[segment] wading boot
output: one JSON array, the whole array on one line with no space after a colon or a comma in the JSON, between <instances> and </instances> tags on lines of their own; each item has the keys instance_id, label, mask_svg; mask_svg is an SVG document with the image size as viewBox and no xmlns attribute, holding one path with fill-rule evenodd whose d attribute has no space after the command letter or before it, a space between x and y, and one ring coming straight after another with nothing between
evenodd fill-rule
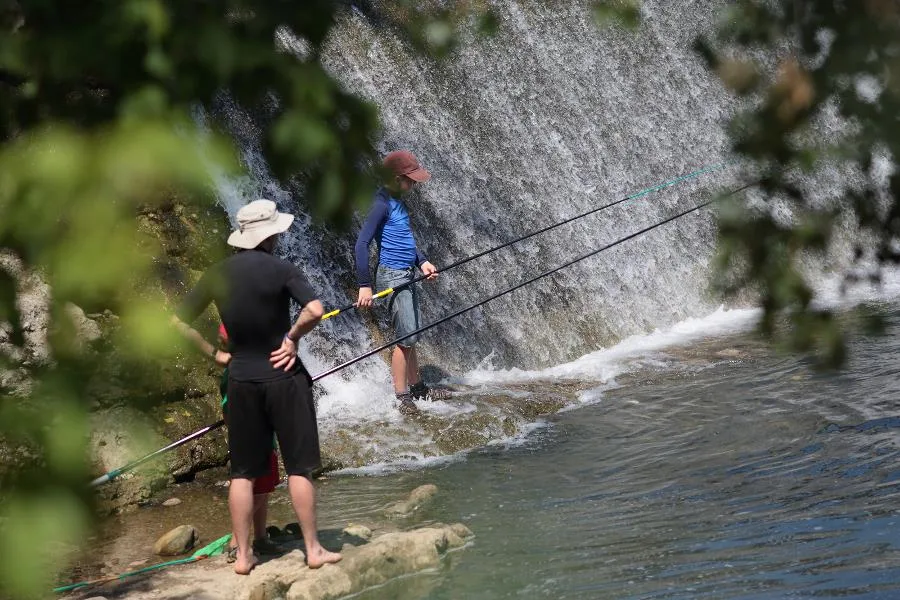
<instances>
[{"instance_id":1,"label":"wading boot","mask_svg":"<svg viewBox=\"0 0 900 600\"><path fill-rule=\"evenodd\" d=\"M401 414L408 416L419 415L421 411L419 409L416 405L411 394L409 393L401 393L397 395L398 405L398 409Z\"/></svg>"},{"instance_id":2,"label":"wading boot","mask_svg":"<svg viewBox=\"0 0 900 600\"><path fill-rule=\"evenodd\" d=\"M422 381L421 381L409 387L410 395L416 400L424 401L425 400L431 401L446 400L450 398L452 394L450 390L442 388L430 388Z\"/></svg>"}]
</instances>

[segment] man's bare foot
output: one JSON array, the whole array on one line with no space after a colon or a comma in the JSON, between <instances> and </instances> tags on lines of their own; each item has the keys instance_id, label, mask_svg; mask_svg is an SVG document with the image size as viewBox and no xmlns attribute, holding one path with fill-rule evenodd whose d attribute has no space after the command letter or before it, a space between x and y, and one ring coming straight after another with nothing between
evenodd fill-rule
<instances>
[{"instance_id":1,"label":"man's bare foot","mask_svg":"<svg viewBox=\"0 0 900 600\"><path fill-rule=\"evenodd\" d=\"M320 545L316 550L308 551L306 560L307 564L310 569L317 569L328 563L336 563L342 559L342 555L339 553L329 551Z\"/></svg>"},{"instance_id":2,"label":"man's bare foot","mask_svg":"<svg viewBox=\"0 0 900 600\"><path fill-rule=\"evenodd\" d=\"M251 553L248 558L244 556L238 551L238 556L234 564L234 573L241 575L248 575L259 562L257 558Z\"/></svg>"}]
</instances>

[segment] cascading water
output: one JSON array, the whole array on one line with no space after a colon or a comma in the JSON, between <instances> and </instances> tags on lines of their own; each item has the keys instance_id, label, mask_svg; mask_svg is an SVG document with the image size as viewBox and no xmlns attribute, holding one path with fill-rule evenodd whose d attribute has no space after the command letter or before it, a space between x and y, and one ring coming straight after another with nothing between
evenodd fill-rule
<instances>
[{"instance_id":1,"label":"cascading water","mask_svg":"<svg viewBox=\"0 0 900 600\"><path fill-rule=\"evenodd\" d=\"M498 35L486 40L469 39L451 59L439 64L414 53L392 32L372 25L365 15L351 9L334 32L324 58L327 68L352 91L376 102L384 125L379 150L411 148L434 177L409 199L412 224L421 248L439 266L602 204L726 159L728 141L721 125L734 107L723 88L690 49L694 37L711 26L724 1L671 2L659 0L643 2L643 23L637 32L597 28L586 3L495 2L501 23ZM699 213L673 223L491 303L429 332L420 346L421 362L437 364L450 377L479 365L528 368L545 367L688 318L712 312L718 302L708 297L708 262L715 240L710 214ZM658 221L701 200L704 192L734 184L728 171L718 171L566 226L461 267L421 287L425 323ZM473 438L475 443L520 432L528 421L519 413L510 421L508 407L467 403L430 408L434 415L447 417L428 434L417 425L404 423L394 411L388 370L382 359L376 356L321 382L320 415L323 428L338 434L363 423L391 422L390 435L370 429L347 463L380 461L402 454L418 456L446 453L434 432L453 426L453 415L493 414L497 419L466 426L490 430ZM303 268L328 309L356 299L351 254L356 231L338 234L324 230L302 212L303 203L272 179L262 156L253 119L224 97L212 110L240 143L251 178L222 185L221 201L232 217L241 204L256 197L269 197L299 218L280 250ZM351 313L327 321L303 344L304 361L314 375L383 341L373 320Z\"/></svg>"}]
</instances>

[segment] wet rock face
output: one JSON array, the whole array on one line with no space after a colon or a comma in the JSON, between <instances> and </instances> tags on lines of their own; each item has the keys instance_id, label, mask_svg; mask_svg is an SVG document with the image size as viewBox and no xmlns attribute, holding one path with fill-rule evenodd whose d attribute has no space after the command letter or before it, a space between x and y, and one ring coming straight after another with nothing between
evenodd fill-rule
<instances>
[{"instance_id":1,"label":"wet rock face","mask_svg":"<svg viewBox=\"0 0 900 600\"><path fill-rule=\"evenodd\" d=\"M374 421L341 424L338 429L326 430L320 425L324 470L357 467L380 462L391 462L407 457L413 460L417 457L448 455L482 446L519 435L528 430L535 421L577 402L581 387L553 381L530 384L509 384L502 390L495 389L483 390L473 386L453 385L453 397L442 403L455 405L453 410L434 410L431 402L418 402L422 414L405 419L401 423ZM465 406L469 410L457 410Z\"/></svg>"},{"instance_id":2,"label":"wet rock face","mask_svg":"<svg viewBox=\"0 0 900 600\"><path fill-rule=\"evenodd\" d=\"M78 347L90 353L88 393L92 430L89 442L94 476L102 475L221 418L218 384L220 371L201 357L191 355L165 364L149 359L126 358L117 352L114 342L119 318L110 312L88 314L76 305L66 305L65 312L75 335L70 338ZM166 205L151 208L138 215L141 235L135 244L153 254L160 276L146 283L151 288L163 287L170 303L174 305L204 268L223 255L225 237L230 225L224 212L214 206L204 213L174 199ZM9 394L28 395L31 388L30 369L52 365L52 358L47 340L48 328L55 326L49 315L51 289L37 274L26 271L17 256L3 250L0 254L0 268L15 279L20 324L0 323L0 353L18 368L0 369L0 391ZM97 489L100 511L111 512L136 505L172 481L190 480L198 471L225 464L228 455L224 435L214 433L140 467L136 473L128 473ZM0 441L0 474L18 468L32 459L27 448ZM215 323L210 311L197 327L213 340Z\"/></svg>"},{"instance_id":3,"label":"wet rock face","mask_svg":"<svg viewBox=\"0 0 900 600\"><path fill-rule=\"evenodd\" d=\"M0 255L0 268L11 276L16 282L16 303L19 314L19 325L22 333L21 345L14 343L12 323L4 323L0 331L0 352L27 368L47 364L51 358L47 341L47 331L49 320L50 288L36 273L27 271L19 258L11 252L3 251ZM23 391L27 393L27 383L14 377L6 386L25 385ZM25 380L28 374L23 370L19 373Z\"/></svg>"},{"instance_id":4,"label":"wet rock face","mask_svg":"<svg viewBox=\"0 0 900 600\"><path fill-rule=\"evenodd\" d=\"M51 295L50 288L38 273L26 269L20 259L11 251L0 251L0 270L9 275L16 283L16 306L19 313L19 323L0 322L0 354L19 367L0 370L0 389L14 395L27 395L30 391L29 369L51 364L52 360L48 339L48 330L51 325L49 311ZM64 307L74 335L71 339L79 346L86 349L103 335L97 321L87 317L80 307L70 303ZM16 329L21 333L21 338L17 340Z\"/></svg>"}]
</instances>

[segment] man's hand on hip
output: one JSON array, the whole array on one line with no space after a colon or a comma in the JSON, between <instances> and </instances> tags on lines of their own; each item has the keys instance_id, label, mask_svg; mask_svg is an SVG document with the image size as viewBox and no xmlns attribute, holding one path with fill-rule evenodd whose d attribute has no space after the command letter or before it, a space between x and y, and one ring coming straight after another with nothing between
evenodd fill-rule
<instances>
[{"instance_id":1,"label":"man's hand on hip","mask_svg":"<svg viewBox=\"0 0 900 600\"><path fill-rule=\"evenodd\" d=\"M270 354L270 361L274 369L282 369L289 372L297 360L297 343L285 335L282 341L281 346Z\"/></svg>"}]
</instances>

